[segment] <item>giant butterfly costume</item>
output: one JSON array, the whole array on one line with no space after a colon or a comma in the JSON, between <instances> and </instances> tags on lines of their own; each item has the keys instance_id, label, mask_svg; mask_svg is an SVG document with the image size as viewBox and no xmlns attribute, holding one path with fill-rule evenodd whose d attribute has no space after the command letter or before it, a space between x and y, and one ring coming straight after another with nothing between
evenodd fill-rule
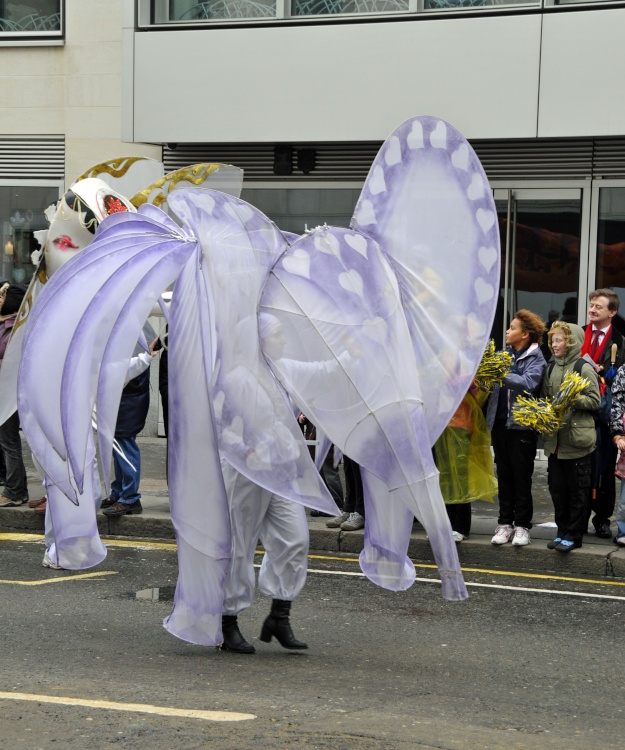
<instances>
[{"instance_id":1,"label":"giant butterfly costume","mask_svg":"<svg viewBox=\"0 0 625 750\"><path fill-rule=\"evenodd\" d=\"M444 598L461 600L467 596L430 449L466 393L487 341L495 310L499 277L499 237L493 200L484 171L470 145L451 125L434 117L418 117L401 124L384 143L366 180L349 228L321 227L299 238L287 237L255 207L219 191L184 189L169 195L168 205L182 222L182 228L153 205L110 217L98 228L94 242L57 272L42 292L25 332L18 388L18 404L27 441L59 493L53 502L64 505L65 524L83 503L91 503L97 478L93 470L94 444L90 420L94 404L97 408L103 479L107 485L114 428L126 368L141 328L161 290L175 283L169 321L170 504L178 541L179 575L173 609L164 626L177 637L199 644L219 644L224 581L230 558L231 530L219 455L249 479L276 494L321 511L337 510L313 465L292 412L294 402L329 439L362 467L366 514L362 570L371 581L390 590L406 590L415 580L415 569L406 555L414 515L424 524L439 570ZM277 354L259 339L258 315L270 315L282 328L284 345ZM93 539L74 539L88 565ZM49 374L44 392L38 387L44 362ZM62 334L51 341L46 331L60 329Z\"/></svg>"}]
</instances>

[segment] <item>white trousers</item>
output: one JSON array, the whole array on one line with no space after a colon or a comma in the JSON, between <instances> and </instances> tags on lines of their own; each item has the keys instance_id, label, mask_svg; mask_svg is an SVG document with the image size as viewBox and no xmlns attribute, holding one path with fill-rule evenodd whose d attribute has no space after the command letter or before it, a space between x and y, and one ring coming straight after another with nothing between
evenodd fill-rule
<instances>
[{"instance_id":1,"label":"white trousers","mask_svg":"<svg viewBox=\"0 0 625 750\"><path fill-rule=\"evenodd\" d=\"M304 507L291 501L273 494L255 484L233 468L223 460L222 467L229 506L232 531L232 557L225 584L224 615L235 615L252 605L254 595L255 575L253 564L256 547L259 538L265 550L259 574L258 585L262 593L273 598L289 601L295 599L302 589L306 579L309 542L309 531Z\"/></svg>"}]
</instances>

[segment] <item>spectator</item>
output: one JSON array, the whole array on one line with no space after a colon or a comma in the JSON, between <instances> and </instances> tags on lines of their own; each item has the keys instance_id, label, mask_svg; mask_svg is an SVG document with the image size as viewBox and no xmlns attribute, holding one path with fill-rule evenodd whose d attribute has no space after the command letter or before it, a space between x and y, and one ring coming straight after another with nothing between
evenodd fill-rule
<instances>
[{"instance_id":1,"label":"spectator","mask_svg":"<svg viewBox=\"0 0 625 750\"><path fill-rule=\"evenodd\" d=\"M471 502L482 499L492 502L497 490L497 486L490 446L490 436L480 404L481 397L486 395L479 392L473 385L463 399L448 425L434 446L434 455L440 474L440 486L452 527L454 540L459 543L469 537L471 528Z\"/></svg>"},{"instance_id":2,"label":"spectator","mask_svg":"<svg viewBox=\"0 0 625 750\"><path fill-rule=\"evenodd\" d=\"M610 388L617 371L625 360L625 351L623 337L612 324L620 305L620 299L612 289L596 289L589 294L588 324L585 328L585 336L581 351L582 356L587 354L600 366L599 373L605 378L606 386ZM614 511L616 495L615 480L615 470L617 450L610 434L610 425L597 422L597 447L595 455L594 480L595 487L587 514L587 526L592 512L595 512L592 521L597 537L611 539L610 519Z\"/></svg>"},{"instance_id":3,"label":"spectator","mask_svg":"<svg viewBox=\"0 0 625 750\"><path fill-rule=\"evenodd\" d=\"M329 528L339 528L344 531L349 531L358 530L364 528L365 522L365 517L363 487L360 472L360 467L356 462L344 455L343 460L346 487L343 511L337 516L328 520L325 525Z\"/></svg>"},{"instance_id":4,"label":"spectator","mask_svg":"<svg viewBox=\"0 0 625 750\"><path fill-rule=\"evenodd\" d=\"M528 310L518 310L506 333L506 342L513 357L513 364L509 373L504 377L502 386L495 386L487 404L487 424L491 429L498 484L499 508L498 525L492 543L498 545L511 541L514 546L523 546L529 544L533 512L532 479L537 442L537 435L535 431L517 424L512 414L512 408L517 397L522 394L533 395L538 393L547 364L539 348L546 327L539 316Z\"/></svg>"},{"instance_id":5,"label":"spectator","mask_svg":"<svg viewBox=\"0 0 625 750\"><path fill-rule=\"evenodd\" d=\"M320 470L320 474L331 495L340 510L343 506L343 499L344 495L340 477L337 469L334 465L334 446L331 444ZM306 441L316 441L316 427L308 420L304 414L299 414L298 421L303 430ZM329 514L313 509L310 514L312 517L329 516ZM315 445L309 445L309 450L312 458L315 459Z\"/></svg>"},{"instance_id":6,"label":"spectator","mask_svg":"<svg viewBox=\"0 0 625 750\"><path fill-rule=\"evenodd\" d=\"M4 454L6 474L3 493L0 499L0 507L12 507L19 506L28 501L28 494L26 470L23 460L19 416L16 410L4 424L0 425L0 448ZM5 283L0 290L0 367L10 338L25 291L22 287Z\"/></svg>"},{"instance_id":7,"label":"spectator","mask_svg":"<svg viewBox=\"0 0 625 750\"><path fill-rule=\"evenodd\" d=\"M560 552L569 552L574 548L582 546L582 537L587 527L587 511L591 496L592 456L596 442L595 420L592 411L599 407L601 399L597 377L591 363L584 363L580 373L589 383L585 392L578 397L573 408L566 413L563 426L555 433L545 438L544 449L548 457L548 484L554 506L557 535L547 546ZM541 396L553 398L557 394L566 375L572 372L579 357L585 333L579 326L562 321L555 321L548 333L548 343L555 360L549 366L541 388Z\"/></svg>"},{"instance_id":8,"label":"spectator","mask_svg":"<svg viewBox=\"0 0 625 750\"><path fill-rule=\"evenodd\" d=\"M126 381L122 394L115 432L115 438L125 458L114 452L113 457L115 479L111 484L111 495L102 502L103 513L109 517L118 517L128 514L142 514L139 489L140 481L140 451L135 437L144 427L149 408L149 367L153 358L159 354L155 347L157 340L153 340L149 352L143 352L130 360Z\"/></svg>"}]
</instances>

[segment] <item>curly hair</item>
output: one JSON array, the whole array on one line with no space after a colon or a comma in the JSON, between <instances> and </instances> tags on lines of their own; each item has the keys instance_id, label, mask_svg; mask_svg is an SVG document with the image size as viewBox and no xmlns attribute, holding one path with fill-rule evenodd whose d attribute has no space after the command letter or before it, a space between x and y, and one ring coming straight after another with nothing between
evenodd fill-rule
<instances>
[{"instance_id":1,"label":"curly hair","mask_svg":"<svg viewBox=\"0 0 625 750\"><path fill-rule=\"evenodd\" d=\"M546 327L542 320L537 314L525 309L521 309L516 312L514 316L515 319L519 320L524 331L528 333L531 343L542 343L543 334L545 333Z\"/></svg>"},{"instance_id":2,"label":"curly hair","mask_svg":"<svg viewBox=\"0 0 625 750\"><path fill-rule=\"evenodd\" d=\"M572 331L567 321L557 320L552 325L547 334L549 350L553 353L552 338L554 334L559 333L564 335L567 351L572 346L573 342Z\"/></svg>"}]
</instances>

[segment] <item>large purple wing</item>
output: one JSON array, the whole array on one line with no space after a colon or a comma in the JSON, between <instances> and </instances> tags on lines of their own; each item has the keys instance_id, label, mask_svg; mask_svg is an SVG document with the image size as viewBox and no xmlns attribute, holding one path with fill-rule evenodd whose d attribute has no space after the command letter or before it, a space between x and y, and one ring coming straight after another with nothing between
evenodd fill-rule
<instances>
[{"instance_id":1,"label":"large purple wing","mask_svg":"<svg viewBox=\"0 0 625 750\"><path fill-rule=\"evenodd\" d=\"M495 206L486 175L472 147L451 125L437 118L424 116L411 119L399 126L384 143L371 168L353 216L351 226L373 237L390 258L398 278L421 383L427 427L432 445L446 426L469 386L489 337L498 297L500 245Z\"/></svg>"},{"instance_id":2,"label":"large purple wing","mask_svg":"<svg viewBox=\"0 0 625 750\"><path fill-rule=\"evenodd\" d=\"M261 329L273 319L281 324L283 345L281 350L276 349L277 334L262 347L279 379L306 415L346 454L362 467L366 507L365 548L360 560L364 572L373 582L390 589L405 589L413 583L416 571L406 555L414 514L422 519L431 538L443 581L443 594L450 599L466 598L454 542L438 484L425 421L419 376L397 282L390 264L374 240L358 232L335 228L319 229L294 243L276 264L267 283L261 301Z\"/></svg>"}]
</instances>

